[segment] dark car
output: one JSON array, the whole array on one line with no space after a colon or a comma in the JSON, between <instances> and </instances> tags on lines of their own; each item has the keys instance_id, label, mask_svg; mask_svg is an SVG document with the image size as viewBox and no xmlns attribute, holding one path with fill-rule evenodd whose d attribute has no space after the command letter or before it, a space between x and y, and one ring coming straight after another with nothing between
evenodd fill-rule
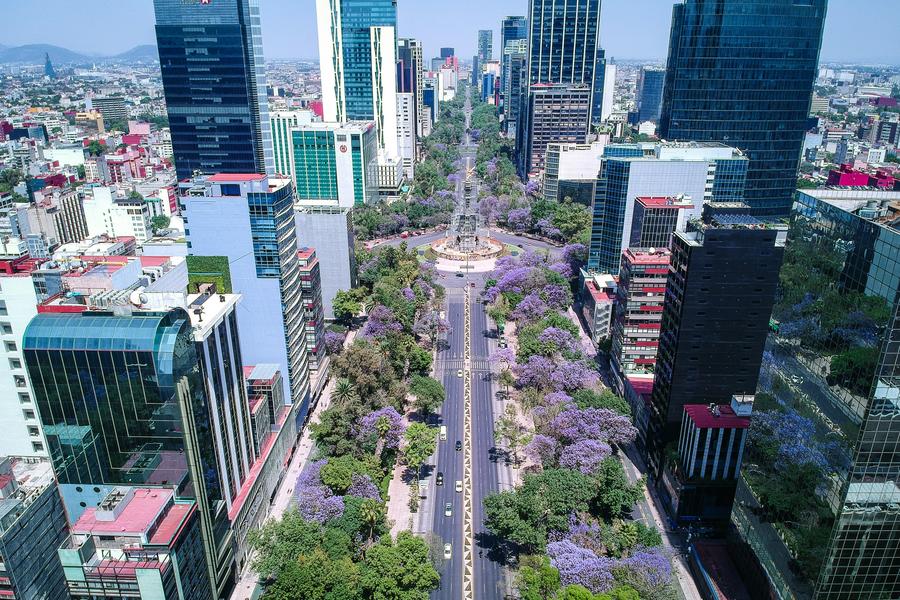
<instances>
[{"instance_id":1,"label":"dark car","mask_svg":"<svg viewBox=\"0 0 900 600\"><path fill-rule=\"evenodd\" d=\"M462 442L459 440L457 440L455 446L456 451L460 451L462 448Z\"/></svg>"},{"instance_id":2,"label":"dark car","mask_svg":"<svg viewBox=\"0 0 900 600\"><path fill-rule=\"evenodd\" d=\"M438 472L437 471L435 484L439 486L443 485L444 480L444 476L442 472Z\"/></svg>"}]
</instances>

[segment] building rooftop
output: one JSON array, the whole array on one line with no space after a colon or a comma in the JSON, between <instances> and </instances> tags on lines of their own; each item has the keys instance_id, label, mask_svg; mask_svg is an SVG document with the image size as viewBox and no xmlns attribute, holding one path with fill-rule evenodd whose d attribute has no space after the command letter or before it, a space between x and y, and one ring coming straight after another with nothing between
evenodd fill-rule
<instances>
[{"instance_id":1,"label":"building rooftop","mask_svg":"<svg viewBox=\"0 0 900 600\"><path fill-rule=\"evenodd\" d=\"M266 382L273 383L279 371L279 365L272 363L262 363L254 366L244 366L244 375L246 380L257 382Z\"/></svg>"},{"instance_id":2,"label":"building rooftop","mask_svg":"<svg viewBox=\"0 0 900 600\"><path fill-rule=\"evenodd\" d=\"M641 264L668 265L671 259L671 251L665 248L648 248L646 249L630 247L623 251L623 255L631 264Z\"/></svg>"},{"instance_id":3,"label":"building rooftop","mask_svg":"<svg viewBox=\"0 0 900 600\"><path fill-rule=\"evenodd\" d=\"M728 429L745 429L749 427L751 419L749 416L738 416L734 411L730 405L704 405L690 404L684 406L684 411L697 427L705 429L709 428Z\"/></svg>"},{"instance_id":4,"label":"building rooftop","mask_svg":"<svg viewBox=\"0 0 900 600\"><path fill-rule=\"evenodd\" d=\"M149 539L151 528L165 515L167 507L174 501L174 493L171 489L161 488L135 488L117 487L96 507L87 508L72 527L72 534L91 535L121 535L140 536Z\"/></svg>"},{"instance_id":5,"label":"building rooftop","mask_svg":"<svg viewBox=\"0 0 900 600\"><path fill-rule=\"evenodd\" d=\"M266 179L266 175L253 173L243 174L235 174L220 173L208 176L207 181L214 183L228 183L252 181L261 181Z\"/></svg>"},{"instance_id":6,"label":"building rooftop","mask_svg":"<svg viewBox=\"0 0 900 600\"><path fill-rule=\"evenodd\" d=\"M667 208L679 210L682 209L690 209L694 208L694 204L689 196L682 195L678 196L658 197L637 197L635 202L646 208Z\"/></svg>"},{"instance_id":7,"label":"building rooftop","mask_svg":"<svg viewBox=\"0 0 900 600\"><path fill-rule=\"evenodd\" d=\"M23 458L5 457L0 460L0 535L6 532L26 510L28 506L50 486L54 484L54 478L51 466L48 460L36 458Z\"/></svg>"},{"instance_id":8,"label":"building rooftop","mask_svg":"<svg viewBox=\"0 0 900 600\"><path fill-rule=\"evenodd\" d=\"M226 314L235 307L241 299L240 294L191 294L186 297L187 310L190 316L191 324L193 328L195 341L202 341L206 339L211 328Z\"/></svg>"},{"instance_id":9,"label":"building rooftop","mask_svg":"<svg viewBox=\"0 0 900 600\"><path fill-rule=\"evenodd\" d=\"M847 188L833 189L814 189L800 190L800 194L817 199L861 218L871 221L895 231L900 231L900 190L892 190L865 188Z\"/></svg>"}]
</instances>

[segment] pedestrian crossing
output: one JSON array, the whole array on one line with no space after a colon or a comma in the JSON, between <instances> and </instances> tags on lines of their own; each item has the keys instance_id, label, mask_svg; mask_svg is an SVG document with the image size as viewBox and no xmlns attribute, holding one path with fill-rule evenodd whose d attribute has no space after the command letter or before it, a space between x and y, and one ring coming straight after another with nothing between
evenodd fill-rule
<instances>
[{"instance_id":1,"label":"pedestrian crossing","mask_svg":"<svg viewBox=\"0 0 900 600\"><path fill-rule=\"evenodd\" d=\"M457 359L439 359L436 365L437 369L441 369L453 371L465 368L465 361L462 357ZM491 361L483 358L476 358L471 361L472 369L478 371L487 371L491 370Z\"/></svg>"}]
</instances>

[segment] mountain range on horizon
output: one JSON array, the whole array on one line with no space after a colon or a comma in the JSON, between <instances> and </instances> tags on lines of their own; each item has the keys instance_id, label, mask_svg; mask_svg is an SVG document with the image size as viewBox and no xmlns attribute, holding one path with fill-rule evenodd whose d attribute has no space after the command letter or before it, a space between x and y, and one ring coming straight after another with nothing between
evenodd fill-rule
<instances>
[{"instance_id":1,"label":"mountain range on horizon","mask_svg":"<svg viewBox=\"0 0 900 600\"><path fill-rule=\"evenodd\" d=\"M18 46L8 46L0 45L0 64L18 63L27 64L44 64L45 54L49 54L51 61L55 64L89 64L97 62L142 61L158 60L157 46L150 44L138 45L124 52L113 55L89 55L51 44L27 44Z\"/></svg>"}]
</instances>

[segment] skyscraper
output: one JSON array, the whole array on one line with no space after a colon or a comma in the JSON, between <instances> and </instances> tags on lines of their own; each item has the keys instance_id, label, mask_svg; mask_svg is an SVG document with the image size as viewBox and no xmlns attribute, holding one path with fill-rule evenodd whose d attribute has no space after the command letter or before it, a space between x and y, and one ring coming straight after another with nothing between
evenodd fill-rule
<instances>
[{"instance_id":1,"label":"skyscraper","mask_svg":"<svg viewBox=\"0 0 900 600\"><path fill-rule=\"evenodd\" d=\"M521 40L527 40L527 20L525 16L506 16L501 23L501 43L500 47L501 57L501 88L505 90L506 82L506 75L508 67L508 58L506 50L510 42L515 42Z\"/></svg>"},{"instance_id":2,"label":"skyscraper","mask_svg":"<svg viewBox=\"0 0 900 600\"><path fill-rule=\"evenodd\" d=\"M524 113L519 118L524 119L523 126L526 133L521 141L520 172L528 174L543 170L547 146L551 143L571 143L582 144L586 141L592 98L591 85L539 84L531 87Z\"/></svg>"},{"instance_id":3,"label":"skyscraper","mask_svg":"<svg viewBox=\"0 0 900 600\"><path fill-rule=\"evenodd\" d=\"M504 70L502 78L503 84L501 91L503 95L503 119L502 126L505 133L510 136L514 137L518 129L518 121L523 109L523 104L525 100L527 87L527 40L521 39L508 42L504 49Z\"/></svg>"},{"instance_id":4,"label":"skyscraper","mask_svg":"<svg viewBox=\"0 0 900 600\"><path fill-rule=\"evenodd\" d=\"M397 157L397 109L396 104L397 82L396 72L397 54L397 0L316 0L320 64L323 100L324 120L330 122L342 122L354 120L375 120L378 130L379 148L389 157Z\"/></svg>"},{"instance_id":5,"label":"skyscraper","mask_svg":"<svg viewBox=\"0 0 900 600\"><path fill-rule=\"evenodd\" d=\"M487 61L491 60L493 52L493 30L478 30L478 34L477 55L482 66Z\"/></svg>"},{"instance_id":6,"label":"skyscraper","mask_svg":"<svg viewBox=\"0 0 900 600\"><path fill-rule=\"evenodd\" d=\"M759 558L762 580L770 583L779 597L822 600L900 598L900 501L898 445L900 438L900 361L896 352L900 282L900 235L890 207L900 200L900 192L845 189L799 191L792 215L777 301L774 308L756 396L753 427L732 518L739 534Z\"/></svg>"},{"instance_id":7,"label":"skyscraper","mask_svg":"<svg viewBox=\"0 0 900 600\"><path fill-rule=\"evenodd\" d=\"M274 163L268 112L258 0L231 0L187 3L180 0L154 0L157 44L178 179L190 178L196 171L203 173L274 173Z\"/></svg>"},{"instance_id":8,"label":"skyscraper","mask_svg":"<svg viewBox=\"0 0 900 600\"><path fill-rule=\"evenodd\" d=\"M719 141L746 151L750 161L746 200L755 215L787 216L791 205L817 68L827 4L827 0L685 0L674 6L659 136L671 140Z\"/></svg>"},{"instance_id":9,"label":"skyscraper","mask_svg":"<svg viewBox=\"0 0 900 600\"><path fill-rule=\"evenodd\" d=\"M49 56L49 53L45 53L45 57L44 74L47 77L51 79L56 79L56 73Z\"/></svg>"},{"instance_id":10,"label":"skyscraper","mask_svg":"<svg viewBox=\"0 0 900 600\"><path fill-rule=\"evenodd\" d=\"M226 592L234 569L229 522L223 498L223 482L216 457L216 444L210 422L211 408L192 334L189 315L182 309L160 312L141 312L119 316L108 312L92 311L70 314L42 313L33 319L25 335L24 353L50 452L54 472L71 521L77 521L87 506L95 506L117 485L164 486L174 490L176 495L196 500L200 519L205 575L214 585L215 598Z\"/></svg>"},{"instance_id":11,"label":"skyscraper","mask_svg":"<svg viewBox=\"0 0 900 600\"><path fill-rule=\"evenodd\" d=\"M665 75L666 71L662 69L642 67L639 75L637 87L637 102L638 118L640 122L648 121L659 122Z\"/></svg>"},{"instance_id":12,"label":"skyscraper","mask_svg":"<svg viewBox=\"0 0 900 600\"><path fill-rule=\"evenodd\" d=\"M428 121L423 102L424 80L423 48L420 40L411 38L401 38L398 42L398 72L397 93L412 93L415 97L416 136L418 140L424 137L425 125Z\"/></svg>"},{"instance_id":13,"label":"skyscraper","mask_svg":"<svg viewBox=\"0 0 900 600\"><path fill-rule=\"evenodd\" d=\"M444 59L455 56L455 49L452 47L442 47L440 50L440 59Z\"/></svg>"},{"instance_id":14,"label":"skyscraper","mask_svg":"<svg viewBox=\"0 0 900 600\"><path fill-rule=\"evenodd\" d=\"M530 21L529 52L530 84L545 83L592 84L599 38L601 0L531 0L529 15Z\"/></svg>"},{"instance_id":15,"label":"skyscraper","mask_svg":"<svg viewBox=\"0 0 900 600\"><path fill-rule=\"evenodd\" d=\"M594 70L596 66L600 24L600 0L531 0L529 13L528 60L528 77L527 98L523 106L526 111L542 101L534 99L536 94L546 96L545 86L551 85L558 91L564 86L571 86L568 95L580 96L586 88L588 96L588 107L582 122L567 118L570 136L551 141L584 142L590 125L593 100ZM520 175L524 176L541 171L546 143L533 140L536 130L555 128L554 123L542 123L543 119L557 119L552 109L541 115L522 111L516 148Z\"/></svg>"},{"instance_id":16,"label":"skyscraper","mask_svg":"<svg viewBox=\"0 0 900 600\"><path fill-rule=\"evenodd\" d=\"M640 197L669 197L682 196L693 201L692 208L687 211L688 219L698 217L703 203L708 201L737 202L742 201L748 161L738 150L724 145L713 143L642 143L606 145L597 179L594 194L593 213L587 269L603 273L618 273L622 252L628 247L631 236L636 199Z\"/></svg>"},{"instance_id":17,"label":"skyscraper","mask_svg":"<svg viewBox=\"0 0 900 600\"><path fill-rule=\"evenodd\" d=\"M303 405L297 416L302 424L309 401L309 377L303 331L304 312L300 298L293 191L290 181L286 179L271 180L261 175L222 174L197 178L179 185L182 213L189 222L186 233L191 253L200 257L227 257L232 289L243 296L240 329L240 348L245 364L276 363L284 376L284 397L288 403Z\"/></svg>"}]
</instances>

